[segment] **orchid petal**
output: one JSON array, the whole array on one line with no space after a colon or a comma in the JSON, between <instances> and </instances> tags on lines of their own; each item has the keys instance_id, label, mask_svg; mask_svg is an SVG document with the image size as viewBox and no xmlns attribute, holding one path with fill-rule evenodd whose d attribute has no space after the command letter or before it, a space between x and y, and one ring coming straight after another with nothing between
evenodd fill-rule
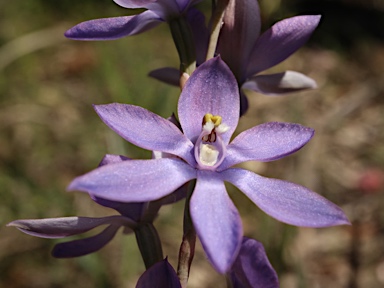
<instances>
[{"instance_id":1,"label":"orchid petal","mask_svg":"<svg viewBox=\"0 0 384 288\"><path fill-rule=\"evenodd\" d=\"M241 89L240 92L240 116L243 116L245 114L249 107L249 103L247 98L245 94Z\"/></svg>"},{"instance_id":2,"label":"orchid petal","mask_svg":"<svg viewBox=\"0 0 384 288\"><path fill-rule=\"evenodd\" d=\"M194 226L204 249L209 259L218 272L224 273L229 269L236 257L241 244L242 230L242 223L238 212L232 201L228 195L223 181L217 177L215 172L203 171L199 171L196 185L191 198L190 205L190 211Z\"/></svg>"},{"instance_id":3,"label":"orchid petal","mask_svg":"<svg viewBox=\"0 0 384 288\"><path fill-rule=\"evenodd\" d=\"M156 14L151 11L146 11L142 13L134 16L127 16L96 19L87 21L80 23L66 31L64 35L68 38L75 40L83 40L87 41L100 40L113 40L128 36L135 35L149 30L162 23L162 19Z\"/></svg>"},{"instance_id":4,"label":"orchid petal","mask_svg":"<svg viewBox=\"0 0 384 288\"><path fill-rule=\"evenodd\" d=\"M254 46L247 68L246 77L250 77L254 74L272 67L281 62L287 58L302 46L304 45L318 25L321 17L320 15L309 15L305 16L298 16L282 20L278 22L260 36Z\"/></svg>"},{"instance_id":5,"label":"orchid petal","mask_svg":"<svg viewBox=\"0 0 384 288\"><path fill-rule=\"evenodd\" d=\"M142 160L132 160L103 166L76 178L72 181L67 189L71 191L76 190L83 191L102 198L115 201L128 202L144 202L156 200L169 194L188 181L196 177L196 170L181 160L176 158L162 158L164 159Z\"/></svg>"},{"instance_id":6,"label":"orchid petal","mask_svg":"<svg viewBox=\"0 0 384 288\"><path fill-rule=\"evenodd\" d=\"M317 84L314 80L303 74L293 71L285 71L285 72L273 74L263 75L257 75L252 77L245 82L242 86L243 89L247 89L262 93L268 95L279 95L288 93L295 92L307 89L313 89L317 88Z\"/></svg>"},{"instance_id":7,"label":"orchid petal","mask_svg":"<svg viewBox=\"0 0 384 288\"><path fill-rule=\"evenodd\" d=\"M277 122L270 122L256 126L241 133L227 146L227 154L223 163L219 166L219 170L223 170L236 164L253 160L265 162L276 160L291 154L302 148L314 135L314 129L297 124Z\"/></svg>"},{"instance_id":8,"label":"orchid petal","mask_svg":"<svg viewBox=\"0 0 384 288\"><path fill-rule=\"evenodd\" d=\"M180 282L175 271L166 259L157 263L152 266L142 274L137 283L136 288L160 288L164 287L171 288L181 288Z\"/></svg>"},{"instance_id":9,"label":"orchid petal","mask_svg":"<svg viewBox=\"0 0 384 288\"><path fill-rule=\"evenodd\" d=\"M141 107L137 106L113 103L105 105L95 105L94 107L99 116L103 121L107 125L119 135L128 141L142 148L155 151L160 151L169 153L178 156L182 158L192 165L194 165L195 161L192 154L193 145L189 139L171 122Z\"/></svg>"},{"instance_id":10,"label":"orchid petal","mask_svg":"<svg viewBox=\"0 0 384 288\"><path fill-rule=\"evenodd\" d=\"M99 165L99 167L106 165L115 163L119 163L123 161L131 160L131 159L127 157L122 155L106 154L100 162Z\"/></svg>"},{"instance_id":11,"label":"orchid petal","mask_svg":"<svg viewBox=\"0 0 384 288\"><path fill-rule=\"evenodd\" d=\"M159 0L113 0L114 2L122 7L127 8L133 9L142 8L146 8L150 5L158 1ZM174 0L170 0L172 1Z\"/></svg>"},{"instance_id":12,"label":"orchid petal","mask_svg":"<svg viewBox=\"0 0 384 288\"><path fill-rule=\"evenodd\" d=\"M91 194L90 197L97 203L102 206L114 209L123 215L137 222L140 220L143 214L146 207L146 203L127 203L109 200L102 198L96 196ZM119 163L123 161L131 160L129 158L121 155L117 155L107 154L103 158L99 164L99 167L110 164Z\"/></svg>"},{"instance_id":13,"label":"orchid petal","mask_svg":"<svg viewBox=\"0 0 384 288\"><path fill-rule=\"evenodd\" d=\"M188 182L177 189L173 193L166 196L162 199L161 200L161 204L164 205L172 204L186 198L188 190Z\"/></svg>"},{"instance_id":14,"label":"orchid petal","mask_svg":"<svg viewBox=\"0 0 384 288\"><path fill-rule=\"evenodd\" d=\"M277 274L268 260L266 253L262 244L256 240L244 237L242 243L240 251L232 267L230 274L233 286L233 288L279 288L279 283Z\"/></svg>"},{"instance_id":15,"label":"orchid petal","mask_svg":"<svg viewBox=\"0 0 384 288\"><path fill-rule=\"evenodd\" d=\"M114 2L123 7L128 8L145 8L151 11L159 16L164 21L181 14L182 11L179 5L178 1L182 1L184 2L188 0L159 0L161 1L155 0L114 0Z\"/></svg>"},{"instance_id":16,"label":"orchid petal","mask_svg":"<svg viewBox=\"0 0 384 288\"><path fill-rule=\"evenodd\" d=\"M137 222L139 221L144 212L145 207L146 207L145 203L127 203L108 200L91 194L90 197L98 204L102 206L114 209L122 215L131 219ZM129 193L128 189L126 193Z\"/></svg>"},{"instance_id":17,"label":"orchid petal","mask_svg":"<svg viewBox=\"0 0 384 288\"><path fill-rule=\"evenodd\" d=\"M223 180L227 181L238 187L244 193L262 210L269 215L282 222L296 226L309 227L326 227L346 224L350 224L345 214L339 207L316 193L300 185L276 179L271 179L260 176L252 172L246 170L234 168L226 170L221 173Z\"/></svg>"},{"instance_id":18,"label":"orchid petal","mask_svg":"<svg viewBox=\"0 0 384 288\"><path fill-rule=\"evenodd\" d=\"M52 252L52 256L56 258L69 258L83 256L95 252L99 250L107 244L115 235L120 226L110 225L100 233L94 236L87 238L72 241L56 244Z\"/></svg>"},{"instance_id":19,"label":"orchid petal","mask_svg":"<svg viewBox=\"0 0 384 288\"><path fill-rule=\"evenodd\" d=\"M246 63L247 65L252 50L260 33L261 22L258 2L254 0L230 0L226 9L223 20L223 26L220 31L220 35L217 49L219 54L232 70L239 82L242 81L245 73Z\"/></svg>"},{"instance_id":20,"label":"orchid petal","mask_svg":"<svg viewBox=\"0 0 384 288\"><path fill-rule=\"evenodd\" d=\"M191 6L196 4L202 0L197 1L189 0L175 0L175 2L176 2L178 6L180 11L184 11L190 7ZM194 2L196 3L191 3Z\"/></svg>"},{"instance_id":21,"label":"orchid petal","mask_svg":"<svg viewBox=\"0 0 384 288\"><path fill-rule=\"evenodd\" d=\"M186 14L186 18L190 26L192 33L195 45L196 58L197 66L205 62L208 48L209 39L210 35L209 36L209 31L205 24L205 17L203 13L197 9L190 8Z\"/></svg>"},{"instance_id":22,"label":"orchid petal","mask_svg":"<svg viewBox=\"0 0 384 288\"><path fill-rule=\"evenodd\" d=\"M6 225L8 226L12 226L29 235L44 238L62 238L83 233L101 225L110 224L131 226L132 228L136 224L131 220L122 216L110 216L108 217L97 218L81 217L66 217L56 218L34 219L25 219L12 221Z\"/></svg>"},{"instance_id":23,"label":"orchid petal","mask_svg":"<svg viewBox=\"0 0 384 288\"><path fill-rule=\"evenodd\" d=\"M180 84L180 70L170 67L166 67L157 69L151 71L148 75L149 76L167 84L175 86L179 86Z\"/></svg>"},{"instance_id":24,"label":"orchid petal","mask_svg":"<svg viewBox=\"0 0 384 288\"><path fill-rule=\"evenodd\" d=\"M238 86L236 80L227 65L218 56L205 62L197 68L187 81L180 96L178 104L178 112L180 123L186 136L193 141L201 134L202 128L202 121L205 114L210 113L214 115L218 115L222 117L222 121L229 127L228 131L221 135L224 143L228 143L238 123L239 117L240 98Z\"/></svg>"}]
</instances>

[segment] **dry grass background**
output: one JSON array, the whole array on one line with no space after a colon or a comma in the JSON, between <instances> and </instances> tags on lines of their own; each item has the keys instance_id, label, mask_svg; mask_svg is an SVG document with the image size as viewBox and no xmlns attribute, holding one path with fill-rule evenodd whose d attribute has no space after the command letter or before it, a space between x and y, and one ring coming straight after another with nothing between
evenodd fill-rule
<instances>
[{"instance_id":1,"label":"dry grass background","mask_svg":"<svg viewBox=\"0 0 384 288\"><path fill-rule=\"evenodd\" d=\"M65 193L65 188L73 177L95 168L105 153L121 154L137 158L150 157L149 153L126 143L106 127L92 110L91 103L125 102L143 106L165 117L175 111L178 90L145 77L149 70L169 65L177 66L176 53L165 24L146 34L111 42L74 42L61 37L62 31L85 19L123 15L128 12L107 0L58 3L46 0L26 1L0 1L0 197L0 287L132 287L144 268L132 236L119 235L98 253L76 259L56 260L49 255L56 240L39 239L25 235L4 225L14 219L71 216L101 216L114 212L95 205L84 193ZM384 8L375 1L314 1L307 8L304 1L261 1L265 28L278 19L307 12L324 14L322 22L309 44L272 71L281 71L287 69L299 71L316 79L319 89L283 97L270 97L249 93L250 110L241 120L238 131L268 121L296 122L315 128L316 134L309 144L296 154L272 163L244 163L246 168L266 176L293 181L309 187L342 207L352 222L353 226L318 229L296 228L280 223L265 215L232 186L228 188L243 218L245 234L263 242L272 263L278 272L282 287L378 288L384 286L384 46L382 35L372 29L383 30ZM171 263L175 266L181 233L183 202L162 209L156 223ZM211 268L199 245L191 273L190 287L224 287L224 279Z\"/></svg>"}]
</instances>

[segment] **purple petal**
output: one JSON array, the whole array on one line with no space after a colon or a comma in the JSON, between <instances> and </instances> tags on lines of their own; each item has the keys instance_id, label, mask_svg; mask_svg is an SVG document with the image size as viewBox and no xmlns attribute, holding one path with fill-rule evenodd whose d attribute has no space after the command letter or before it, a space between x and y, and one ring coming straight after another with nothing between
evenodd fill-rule
<instances>
[{"instance_id":1,"label":"purple petal","mask_svg":"<svg viewBox=\"0 0 384 288\"><path fill-rule=\"evenodd\" d=\"M312 137L314 133L313 129L298 124L275 122L271 122L255 126L245 131L238 135L227 147L227 154L225 159L219 168L219 170L223 170L236 164L253 160L265 162L276 160L291 154L303 147Z\"/></svg>"},{"instance_id":2,"label":"purple petal","mask_svg":"<svg viewBox=\"0 0 384 288\"><path fill-rule=\"evenodd\" d=\"M279 283L277 274L271 265L267 257L266 253L262 244L256 240L244 237L242 243L240 251L232 267L230 274L233 286L233 288L279 288Z\"/></svg>"},{"instance_id":3,"label":"purple petal","mask_svg":"<svg viewBox=\"0 0 384 288\"><path fill-rule=\"evenodd\" d=\"M142 13L134 16L127 16L107 18L97 19L87 21L80 23L66 31L64 35L68 38L75 40L83 40L87 41L100 40L112 40L122 38L122 37L135 35L146 31L153 28L163 22L158 15L150 11L146 11Z\"/></svg>"},{"instance_id":4,"label":"purple petal","mask_svg":"<svg viewBox=\"0 0 384 288\"><path fill-rule=\"evenodd\" d=\"M107 224L124 225L134 227L135 223L126 217L120 216L110 216L108 217L97 218L79 217L67 217L57 218L35 219L16 220L7 224L7 226L12 226L29 235L44 238L62 238L83 233L101 225Z\"/></svg>"},{"instance_id":5,"label":"purple petal","mask_svg":"<svg viewBox=\"0 0 384 288\"><path fill-rule=\"evenodd\" d=\"M247 98L245 94L241 89L240 92L240 116L244 115L248 109L249 107L249 103Z\"/></svg>"},{"instance_id":6,"label":"purple petal","mask_svg":"<svg viewBox=\"0 0 384 288\"><path fill-rule=\"evenodd\" d=\"M302 186L281 180L265 178L246 170L240 169L229 169L221 173L224 180L229 182L238 187L244 193L261 209L266 213L280 221L291 225L307 227L326 227L346 224L350 224L345 214L339 207L316 193Z\"/></svg>"},{"instance_id":7,"label":"purple petal","mask_svg":"<svg viewBox=\"0 0 384 288\"><path fill-rule=\"evenodd\" d=\"M137 283L136 288L181 288L180 282L175 271L166 259L157 263L152 266L142 274Z\"/></svg>"},{"instance_id":8,"label":"purple petal","mask_svg":"<svg viewBox=\"0 0 384 288\"><path fill-rule=\"evenodd\" d=\"M247 80L242 86L243 89L247 89L262 93L268 95L279 95L288 93L295 92L307 89L313 89L317 88L316 82L312 79L308 77L303 74L293 71L286 71L284 72L275 74L261 75L254 76Z\"/></svg>"},{"instance_id":9,"label":"purple petal","mask_svg":"<svg viewBox=\"0 0 384 288\"><path fill-rule=\"evenodd\" d=\"M136 222L138 222L143 214L146 206L146 203L128 203L113 201L101 198L94 195L90 195L91 198L97 203L102 206L114 209L122 215L131 219L135 221ZM126 193L129 193L128 189Z\"/></svg>"},{"instance_id":10,"label":"purple petal","mask_svg":"<svg viewBox=\"0 0 384 288\"><path fill-rule=\"evenodd\" d=\"M123 7L128 8L145 8L152 11L160 17L165 21L172 17L176 17L181 14L182 10L180 9L185 7L186 2L190 2L187 0L130 0L114 0L114 2ZM184 3L180 3L184 7L179 7L179 4L180 1Z\"/></svg>"},{"instance_id":11,"label":"purple petal","mask_svg":"<svg viewBox=\"0 0 384 288\"><path fill-rule=\"evenodd\" d=\"M227 65L218 56L205 62L199 66L187 81L180 96L178 104L178 116L185 135L194 142L202 130L202 121L205 114L209 113L221 116L223 123L229 126L229 130L222 135L224 143L228 143L238 123L239 117L240 99L238 86L236 80Z\"/></svg>"},{"instance_id":12,"label":"purple petal","mask_svg":"<svg viewBox=\"0 0 384 288\"><path fill-rule=\"evenodd\" d=\"M56 244L52 252L52 256L58 258L66 258L77 257L89 254L95 252L99 250L103 247L113 238L120 226L110 225L100 233L95 236L83 239L62 243Z\"/></svg>"},{"instance_id":13,"label":"purple petal","mask_svg":"<svg viewBox=\"0 0 384 288\"><path fill-rule=\"evenodd\" d=\"M217 177L216 172L203 171L199 171L196 186L193 192L190 204L190 212L196 232L209 259L217 271L221 273L227 272L235 259L240 248L242 233L242 223L238 212L232 201L228 195L223 181Z\"/></svg>"},{"instance_id":14,"label":"purple petal","mask_svg":"<svg viewBox=\"0 0 384 288\"><path fill-rule=\"evenodd\" d=\"M137 222L140 220L147 206L146 203L128 203L113 201L101 198L94 195L89 196L97 203L102 206L114 209L123 215ZM123 161L131 160L126 157L121 155L117 155L107 154L103 158L99 164L99 167L110 164L116 163L120 163Z\"/></svg>"},{"instance_id":15,"label":"purple petal","mask_svg":"<svg viewBox=\"0 0 384 288\"><path fill-rule=\"evenodd\" d=\"M131 160L131 159L127 157L122 155L106 154L100 162L99 165L99 167L102 166L115 163L119 163L123 161Z\"/></svg>"},{"instance_id":16,"label":"purple petal","mask_svg":"<svg viewBox=\"0 0 384 288\"><path fill-rule=\"evenodd\" d=\"M231 271L230 275L234 285L234 288L238 288L242 287L247 288L275 288L279 286L277 275L267 258L263 245L255 240L244 237L240 251Z\"/></svg>"},{"instance_id":17,"label":"purple petal","mask_svg":"<svg viewBox=\"0 0 384 288\"><path fill-rule=\"evenodd\" d=\"M154 3L158 1L159 0L113 0L115 3L125 8L135 9L140 8L147 8L149 5Z\"/></svg>"},{"instance_id":18,"label":"purple petal","mask_svg":"<svg viewBox=\"0 0 384 288\"><path fill-rule=\"evenodd\" d=\"M188 181L196 177L196 170L181 160L174 158L162 158L164 159L142 160L132 160L114 164L106 165L96 169L86 174L76 178L72 181L67 189L71 191L76 190L87 192L91 194L105 199L124 202L144 202L156 200L169 194Z\"/></svg>"},{"instance_id":19,"label":"purple petal","mask_svg":"<svg viewBox=\"0 0 384 288\"><path fill-rule=\"evenodd\" d=\"M175 86L179 86L180 84L180 72L178 69L170 67L163 67L165 68L160 68L152 71L147 75L167 84L169 84Z\"/></svg>"},{"instance_id":20,"label":"purple petal","mask_svg":"<svg viewBox=\"0 0 384 288\"><path fill-rule=\"evenodd\" d=\"M243 81L250 55L253 48L260 33L261 20L258 2L254 0L230 0L226 9L221 30L217 49L222 58L232 70L239 82Z\"/></svg>"},{"instance_id":21,"label":"purple petal","mask_svg":"<svg viewBox=\"0 0 384 288\"><path fill-rule=\"evenodd\" d=\"M209 40L210 34L209 36L209 31L205 23L205 17L203 13L196 9L192 8L188 10L186 17L187 20L190 25L195 45L196 57L197 66L205 62L208 48Z\"/></svg>"},{"instance_id":22,"label":"purple petal","mask_svg":"<svg viewBox=\"0 0 384 288\"><path fill-rule=\"evenodd\" d=\"M320 15L313 15L309 16L298 16L282 20L274 25L259 37L252 51L246 74L247 77L272 67L281 62L287 58L302 46L304 45L318 25L321 17Z\"/></svg>"},{"instance_id":23,"label":"purple petal","mask_svg":"<svg viewBox=\"0 0 384 288\"><path fill-rule=\"evenodd\" d=\"M175 0L175 2L176 2L178 6L180 11L184 11L189 8L193 5L194 5L201 1L201 0L196 1L192 0ZM194 2L196 3L191 3Z\"/></svg>"},{"instance_id":24,"label":"purple petal","mask_svg":"<svg viewBox=\"0 0 384 288\"><path fill-rule=\"evenodd\" d=\"M126 140L142 148L155 151L166 152L180 157L184 159L193 166L195 164L195 160L192 154L193 145L189 139L172 123L168 120L161 117L143 108L137 106L113 103L105 105L95 105L94 107L100 118L113 130Z\"/></svg>"},{"instance_id":25,"label":"purple petal","mask_svg":"<svg viewBox=\"0 0 384 288\"><path fill-rule=\"evenodd\" d=\"M173 193L166 196L162 199L161 200L161 204L163 205L172 204L186 198L188 190L188 187L189 183L186 183L180 187L175 191Z\"/></svg>"}]
</instances>

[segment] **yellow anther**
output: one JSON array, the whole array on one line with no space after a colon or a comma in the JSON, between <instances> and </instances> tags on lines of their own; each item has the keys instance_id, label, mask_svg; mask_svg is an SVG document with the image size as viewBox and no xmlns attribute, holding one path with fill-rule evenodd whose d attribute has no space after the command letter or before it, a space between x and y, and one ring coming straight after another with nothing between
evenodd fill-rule
<instances>
[{"instance_id":1,"label":"yellow anther","mask_svg":"<svg viewBox=\"0 0 384 288\"><path fill-rule=\"evenodd\" d=\"M203 125L210 122L214 124L214 127L218 127L221 123L222 121L222 117L218 115L213 115L209 113L208 113L204 115L203 121Z\"/></svg>"}]
</instances>

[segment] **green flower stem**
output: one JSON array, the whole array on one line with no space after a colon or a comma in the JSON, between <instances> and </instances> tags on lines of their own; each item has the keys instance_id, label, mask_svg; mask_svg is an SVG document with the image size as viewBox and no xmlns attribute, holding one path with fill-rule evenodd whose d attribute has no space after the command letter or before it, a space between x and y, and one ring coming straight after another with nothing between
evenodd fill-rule
<instances>
[{"instance_id":1,"label":"green flower stem","mask_svg":"<svg viewBox=\"0 0 384 288\"><path fill-rule=\"evenodd\" d=\"M184 220L183 225L183 239L180 248L179 255L179 259L177 271L178 276L182 287L185 288L187 287L188 280L190 269L191 264L194 256L196 237L196 233L190 215L189 204L190 206L190 199L195 186L196 180L189 182L188 192L185 204Z\"/></svg>"},{"instance_id":2,"label":"green flower stem","mask_svg":"<svg viewBox=\"0 0 384 288\"><path fill-rule=\"evenodd\" d=\"M180 61L180 74L186 73L190 75L192 74L196 67L196 62L195 47L193 38L192 33L190 27L188 23L184 17L180 17L169 21L169 24L172 36L179 55Z\"/></svg>"},{"instance_id":3,"label":"green flower stem","mask_svg":"<svg viewBox=\"0 0 384 288\"><path fill-rule=\"evenodd\" d=\"M152 223L143 223L138 225L138 227L134 230L139 249L141 253L146 269L150 268L154 264L164 259L162 249L161 242L158 234L155 228Z\"/></svg>"},{"instance_id":4,"label":"green flower stem","mask_svg":"<svg viewBox=\"0 0 384 288\"><path fill-rule=\"evenodd\" d=\"M229 0L218 0L217 3L216 7L214 9L212 17L212 24L211 28L209 44L207 52L206 60L208 60L214 57L217 45L219 35L225 11L226 8L229 2Z\"/></svg>"}]
</instances>

